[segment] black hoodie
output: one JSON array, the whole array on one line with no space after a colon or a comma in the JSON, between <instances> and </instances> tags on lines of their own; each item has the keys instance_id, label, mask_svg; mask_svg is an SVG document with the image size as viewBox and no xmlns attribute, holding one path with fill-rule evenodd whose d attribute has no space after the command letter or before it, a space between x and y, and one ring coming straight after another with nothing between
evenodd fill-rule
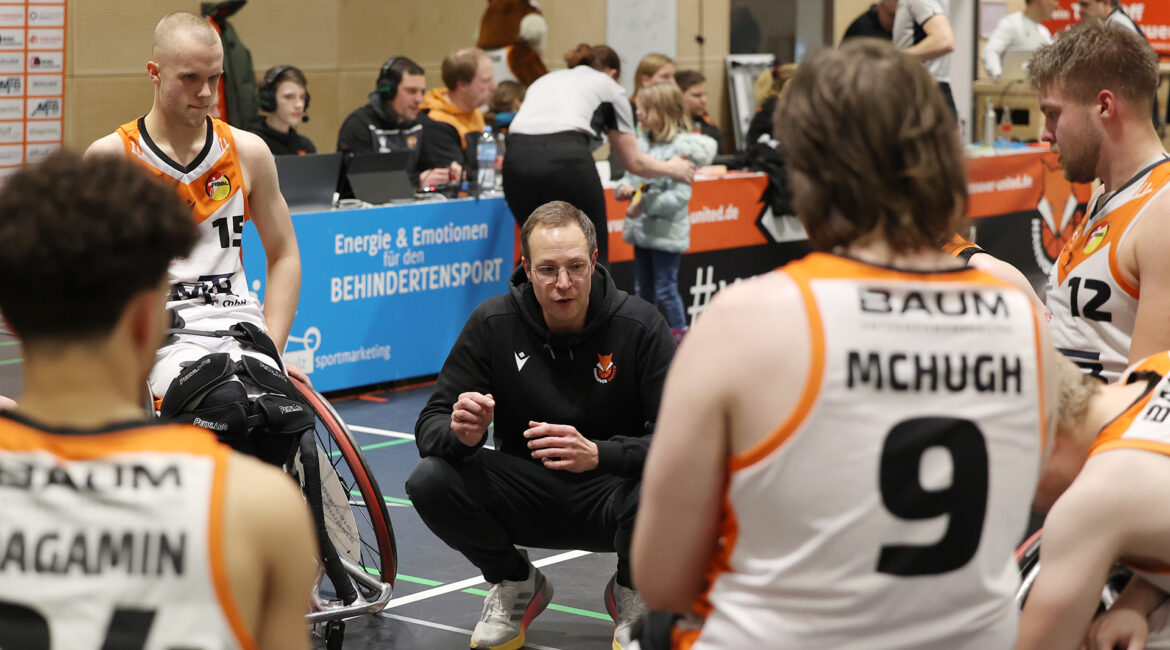
<instances>
[{"instance_id":1,"label":"black hoodie","mask_svg":"<svg viewBox=\"0 0 1170 650\"><path fill-rule=\"evenodd\" d=\"M248 125L247 130L261 137L268 146L273 155L300 155L317 153L313 143L306 137L298 133L291 127L287 133L282 133L272 128L268 125L264 116L257 116Z\"/></svg>"},{"instance_id":2,"label":"black hoodie","mask_svg":"<svg viewBox=\"0 0 1170 650\"><path fill-rule=\"evenodd\" d=\"M675 347L666 321L653 306L616 288L606 268L598 264L593 278L585 326L579 333L553 334L548 329L532 288L521 268L512 275L510 292L488 299L473 311L443 366L435 390L416 423L416 442L422 457L437 456L453 460L467 459L480 448L463 445L450 429L450 415L460 393L472 391L492 395L496 404L494 414L494 442L498 451L533 460L522 434L530 421L573 425L581 434L597 443L599 455L598 472L640 479L667 372Z\"/></svg>"},{"instance_id":3,"label":"black hoodie","mask_svg":"<svg viewBox=\"0 0 1170 650\"><path fill-rule=\"evenodd\" d=\"M370 153L390 151L396 152L413 151L411 168L414 168L422 130L421 124L416 120L404 122L387 106L380 93L370 93L368 103L352 112L344 121L339 130L337 150L342 152L361 153Z\"/></svg>"}]
</instances>

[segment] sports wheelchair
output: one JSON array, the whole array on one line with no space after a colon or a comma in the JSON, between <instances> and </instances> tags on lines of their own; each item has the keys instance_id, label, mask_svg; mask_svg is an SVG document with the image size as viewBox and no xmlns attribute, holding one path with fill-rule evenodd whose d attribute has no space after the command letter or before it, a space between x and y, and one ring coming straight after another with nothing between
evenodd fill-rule
<instances>
[{"instance_id":1,"label":"sports wheelchair","mask_svg":"<svg viewBox=\"0 0 1170 650\"><path fill-rule=\"evenodd\" d=\"M382 611L391 597L396 574L397 552L392 524L380 488L350 430L329 402L315 390L252 356L233 361L226 353L212 353L188 365L174 381L155 411L160 418L206 425L231 447L280 466L299 482L311 513L317 535L320 562L306 619L315 634L323 637L329 650L342 648L346 619ZM169 335L181 335L236 338L243 349L266 353L284 370L284 364L270 339L256 327L243 322L227 330L206 331L188 330L177 316ZM265 393L249 400L245 386Z\"/></svg>"}]
</instances>

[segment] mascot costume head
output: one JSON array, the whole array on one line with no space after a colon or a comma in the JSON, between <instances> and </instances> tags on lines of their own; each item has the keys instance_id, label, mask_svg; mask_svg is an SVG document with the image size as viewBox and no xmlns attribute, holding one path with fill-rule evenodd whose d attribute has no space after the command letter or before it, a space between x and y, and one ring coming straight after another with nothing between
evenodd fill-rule
<instances>
[{"instance_id":1,"label":"mascot costume head","mask_svg":"<svg viewBox=\"0 0 1170 650\"><path fill-rule=\"evenodd\" d=\"M487 52L495 65L496 81L513 80L527 86L548 71L540 57L544 53L547 25L535 0L487 0L487 7L482 18L477 46Z\"/></svg>"}]
</instances>

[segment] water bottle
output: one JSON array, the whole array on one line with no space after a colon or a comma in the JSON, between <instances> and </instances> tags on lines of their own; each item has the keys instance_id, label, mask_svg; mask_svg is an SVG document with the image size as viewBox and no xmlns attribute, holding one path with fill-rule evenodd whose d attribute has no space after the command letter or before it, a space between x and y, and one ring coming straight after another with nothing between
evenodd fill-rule
<instances>
[{"instance_id":1,"label":"water bottle","mask_svg":"<svg viewBox=\"0 0 1170 650\"><path fill-rule=\"evenodd\" d=\"M494 191L495 187L497 147L491 127L485 125L477 147L477 159L478 165L477 180L478 190L480 194L487 192Z\"/></svg>"},{"instance_id":2,"label":"water bottle","mask_svg":"<svg viewBox=\"0 0 1170 650\"><path fill-rule=\"evenodd\" d=\"M986 106L983 121L983 145L989 147L994 147L996 136L996 127L997 129L996 116L992 100L989 96L986 100Z\"/></svg>"}]
</instances>

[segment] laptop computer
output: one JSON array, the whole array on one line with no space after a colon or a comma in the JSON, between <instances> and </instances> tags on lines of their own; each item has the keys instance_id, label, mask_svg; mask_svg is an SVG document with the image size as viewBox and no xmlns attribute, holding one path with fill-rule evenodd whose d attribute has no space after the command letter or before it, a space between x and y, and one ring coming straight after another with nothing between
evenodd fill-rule
<instances>
[{"instance_id":1,"label":"laptop computer","mask_svg":"<svg viewBox=\"0 0 1170 650\"><path fill-rule=\"evenodd\" d=\"M408 170L411 156L410 152L389 152L387 153L364 153L355 155L349 162L345 173L356 199L375 205L414 199L414 192Z\"/></svg>"},{"instance_id":2,"label":"laptop computer","mask_svg":"<svg viewBox=\"0 0 1170 650\"><path fill-rule=\"evenodd\" d=\"M1008 50L1004 52L1002 59L1002 70L1000 81L1027 81L1027 66L1033 53L1032 51L1022 50Z\"/></svg>"},{"instance_id":3,"label":"laptop computer","mask_svg":"<svg viewBox=\"0 0 1170 650\"><path fill-rule=\"evenodd\" d=\"M291 212L304 212L328 210L332 208L341 168L343 155L339 153L327 153L328 154L284 155L275 157L280 189Z\"/></svg>"}]
</instances>

